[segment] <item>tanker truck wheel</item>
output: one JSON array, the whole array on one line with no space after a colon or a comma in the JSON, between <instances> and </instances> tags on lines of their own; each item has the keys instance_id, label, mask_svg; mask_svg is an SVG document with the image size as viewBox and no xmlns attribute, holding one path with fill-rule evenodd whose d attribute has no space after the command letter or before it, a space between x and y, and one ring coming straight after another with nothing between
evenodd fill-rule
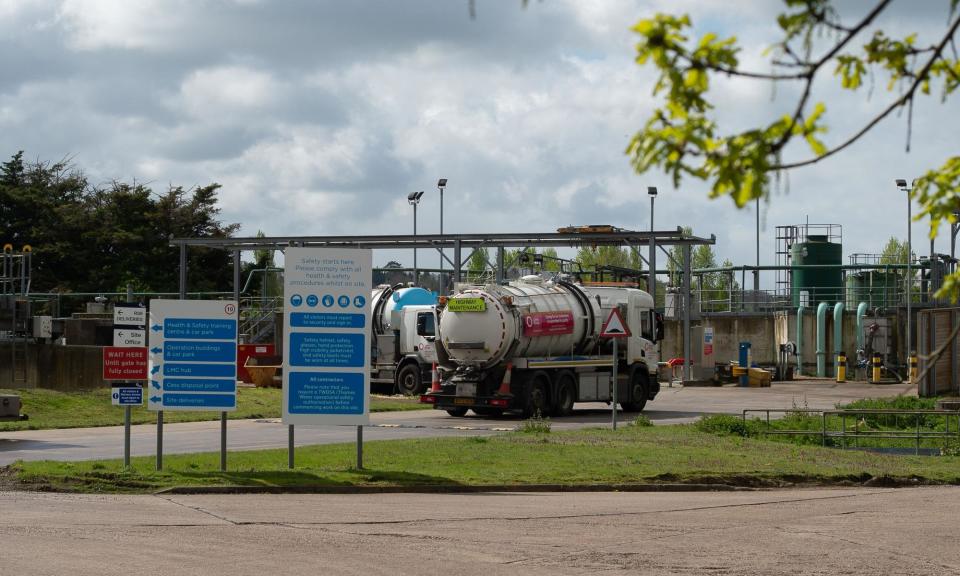
<instances>
[{"instance_id":1,"label":"tanker truck wheel","mask_svg":"<svg viewBox=\"0 0 960 576\"><path fill-rule=\"evenodd\" d=\"M620 402L621 406L625 412L640 412L644 409L647 399L647 376L640 370L634 370L631 379L631 402Z\"/></svg>"},{"instance_id":2,"label":"tanker truck wheel","mask_svg":"<svg viewBox=\"0 0 960 576\"><path fill-rule=\"evenodd\" d=\"M463 417L467 414L468 409L464 407L456 407L458 408L447 409L446 411L450 416L457 417Z\"/></svg>"},{"instance_id":3,"label":"tanker truck wheel","mask_svg":"<svg viewBox=\"0 0 960 576\"><path fill-rule=\"evenodd\" d=\"M550 405L547 391L549 386L549 377L546 373L541 371L536 373L531 377L527 386L527 396L523 415L527 418L538 416L545 417L549 415Z\"/></svg>"},{"instance_id":4,"label":"tanker truck wheel","mask_svg":"<svg viewBox=\"0 0 960 576\"><path fill-rule=\"evenodd\" d=\"M402 367L397 376L397 387L399 392L407 396L416 396L420 394L424 391L424 384L421 377L420 367L415 363L409 363Z\"/></svg>"},{"instance_id":5,"label":"tanker truck wheel","mask_svg":"<svg viewBox=\"0 0 960 576\"><path fill-rule=\"evenodd\" d=\"M559 376L556 389L554 410L554 414L558 416L568 416L572 413L577 394L575 377L572 373L566 372Z\"/></svg>"}]
</instances>

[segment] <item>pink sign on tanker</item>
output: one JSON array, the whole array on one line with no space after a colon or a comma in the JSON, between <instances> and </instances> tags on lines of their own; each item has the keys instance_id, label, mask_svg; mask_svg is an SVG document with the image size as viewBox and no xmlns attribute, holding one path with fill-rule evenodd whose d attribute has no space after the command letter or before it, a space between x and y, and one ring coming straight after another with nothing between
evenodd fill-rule
<instances>
[{"instance_id":1,"label":"pink sign on tanker","mask_svg":"<svg viewBox=\"0 0 960 576\"><path fill-rule=\"evenodd\" d=\"M523 316L523 334L526 336L544 336L573 333L574 323L573 313L570 311L558 311L556 312L544 312L529 314Z\"/></svg>"}]
</instances>

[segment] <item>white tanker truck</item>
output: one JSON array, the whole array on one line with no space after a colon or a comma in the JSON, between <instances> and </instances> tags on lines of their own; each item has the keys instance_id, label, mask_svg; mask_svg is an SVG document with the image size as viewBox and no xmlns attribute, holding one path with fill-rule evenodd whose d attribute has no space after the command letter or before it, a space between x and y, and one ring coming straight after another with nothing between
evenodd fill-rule
<instances>
[{"instance_id":1,"label":"white tanker truck","mask_svg":"<svg viewBox=\"0 0 960 576\"><path fill-rule=\"evenodd\" d=\"M421 396L420 400L457 417L465 415L468 409L484 416L519 410L527 416L538 414L568 415L576 402L612 402L611 376L613 357L612 339L600 337L603 324L615 307L632 334L618 345L618 401L626 411L639 411L660 391L657 377L658 355L655 342L662 334L662 322L654 310L651 295L639 289L615 286L586 286L559 280L545 282L534 275L506 285L491 285L466 289L438 304L439 330L437 353L443 372L441 386Z\"/></svg>"},{"instance_id":2,"label":"white tanker truck","mask_svg":"<svg viewBox=\"0 0 960 576\"><path fill-rule=\"evenodd\" d=\"M371 365L371 384L391 385L392 390L408 395L415 396L423 392L430 382L431 367L437 360L434 343L436 320L435 306L437 298L436 294L419 287L407 287L400 284L394 286L380 285L373 290L370 303L372 315Z\"/></svg>"}]
</instances>

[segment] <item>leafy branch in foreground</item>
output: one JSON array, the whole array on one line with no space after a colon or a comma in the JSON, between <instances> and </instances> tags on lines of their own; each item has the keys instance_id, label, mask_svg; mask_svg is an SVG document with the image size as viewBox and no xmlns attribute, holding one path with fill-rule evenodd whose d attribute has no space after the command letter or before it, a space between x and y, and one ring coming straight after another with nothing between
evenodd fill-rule
<instances>
[{"instance_id":1,"label":"leafy branch in foreground","mask_svg":"<svg viewBox=\"0 0 960 576\"><path fill-rule=\"evenodd\" d=\"M919 95L930 95L937 91L944 102L960 87L960 64L954 42L960 22L956 0L949 0L947 25L930 44L919 45L917 33L895 38L876 26L877 19L891 4L893 0L879 0L853 24L844 23L830 0L785 0L786 11L776 19L783 38L769 49L771 72L743 69L740 64L741 47L735 37L721 38L710 32L695 40L687 37L693 25L689 16L658 14L633 26L638 37L636 62L653 66L659 73L653 92L664 99L625 150L638 174L658 167L670 175L677 186L685 176L710 182L712 197L730 196L739 207L768 194L773 180L786 171L812 165L848 148L894 112L906 110L908 151L913 107ZM716 75L799 86L797 101L790 114L737 132L726 133L713 116L714 104L709 100L711 81ZM821 138L827 131L827 105L815 97L815 81L831 69L843 90L858 91L866 78L884 77L891 99L881 110L830 146ZM960 156L955 156L918 178L911 193L921 205L920 216L931 217L931 236L935 235L941 221L956 222L960 211ZM783 161L783 153L792 142L804 142L810 156L794 161ZM938 295L956 298L960 290L960 277L950 275ZM853 49L855 42L861 42L860 49Z\"/></svg>"}]
</instances>

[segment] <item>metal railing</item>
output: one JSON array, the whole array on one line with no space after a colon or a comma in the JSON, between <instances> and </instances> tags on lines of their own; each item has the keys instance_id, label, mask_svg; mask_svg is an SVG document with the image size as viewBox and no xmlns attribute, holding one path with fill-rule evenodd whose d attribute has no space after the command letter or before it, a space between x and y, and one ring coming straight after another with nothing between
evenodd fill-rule
<instances>
[{"instance_id":1,"label":"metal railing","mask_svg":"<svg viewBox=\"0 0 960 576\"><path fill-rule=\"evenodd\" d=\"M258 297L242 298L239 303L240 314L238 332L242 339L247 343L258 343L266 336L273 333L275 313L283 311L283 296L278 296L271 298L262 298Z\"/></svg>"},{"instance_id":2,"label":"metal railing","mask_svg":"<svg viewBox=\"0 0 960 576\"><path fill-rule=\"evenodd\" d=\"M861 302L867 302L870 308L890 309L906 304L906 290L902 282L896 286L876 287L816 287L802 290L803 294L795 298L793 294L784 294L774 290L758 290L719 286L698 286L699 282L694 281L692 288L692 298L699 312L704 313L753 311L760 312L795 310L801 302L806 306L815 308L819 302L828 302L831 306L837 302L842 302L854 309ZM931 293L923 291L923 287L918 283L911 289L911 301L916 304L932 302Z\"/></svg>"},{"instance_id":3,"label":"metal railing","mask_svg":"<svg viewBox=\"0 0 960 576\"><path fill-rule=\"evenodd\" d=\"M749 414L764 414L764 418L753 418L766 425L759 430L759 434L774 435L820 437L822 446L839 443L839 448L879 448L875 446L861 446L863 442L879 439L888 440L909 440L913 442L915 453L919 455L923 440L940 439L942 448L946 447L948 439L960 443L960 411L883 409L841 409L825 410L801 408L777 409L759 409L743 409L742 414L745 435ZM782 418L771 418L771 414L792 415L811 417L819 414L819 429L780 429L772 427L771 422ZM894 425L881 429L870 429L866 416L875 420L892 418ZM901 418L914 421L910 427L897 427ZM933 425L942 419L942 431ZM838 423L839 427L830 427L834 423ZM951 431L951 421L956 423ZM852 418L853 426L847 426Z\"/></svg>"}]
</instances>

